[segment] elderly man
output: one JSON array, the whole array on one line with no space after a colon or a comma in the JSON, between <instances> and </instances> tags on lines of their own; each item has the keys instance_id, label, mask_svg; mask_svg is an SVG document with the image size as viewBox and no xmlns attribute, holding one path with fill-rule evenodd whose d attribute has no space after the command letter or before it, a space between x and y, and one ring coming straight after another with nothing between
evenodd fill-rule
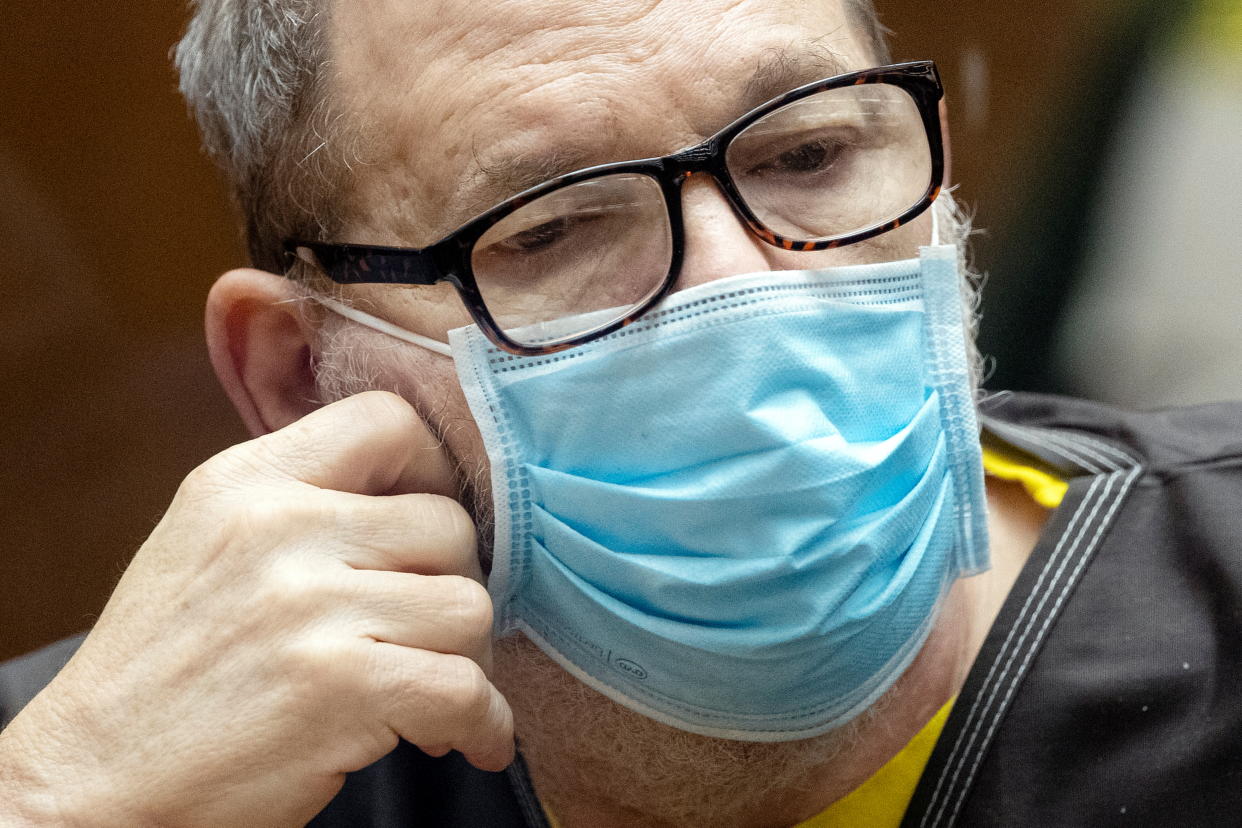
<instances>
[{"instance_id":1,"label":"elderly man","mask_svg":"<svg viewBox=\"0 0 1242 828\"><path fill-rule=\"evenodd\" d=\"M1220 824L1240 805L1238 589L1236 408L1137 419L1076 402L1008 397L987 404L981 449L962 224L946 195L941 81L930 62L890 66L874 11L863 2L522 0L332 4L318 0L201 0L177 55L184 91L243 208L254 267L224 274L207 301L207 341L222 384L256 438L213 458L188 477L90 633L0 670L0 813L5 824L402 825L917 825Z\"/></svg>"}]
</instances>

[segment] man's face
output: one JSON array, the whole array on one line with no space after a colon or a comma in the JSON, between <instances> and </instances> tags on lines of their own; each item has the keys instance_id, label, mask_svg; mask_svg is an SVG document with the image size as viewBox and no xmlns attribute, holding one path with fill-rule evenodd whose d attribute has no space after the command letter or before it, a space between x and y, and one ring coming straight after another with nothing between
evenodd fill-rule
<instances>
[{"instance_id":1,"label":"man's face","mask_svg":"<svg viewBox=\"0 0 1242 828\"><path fill-rule=\"evenodd\" d=\"M644 2L581 0L448 0L433 7L408 0L351 5L332 26L333 93L364 135L344 213L350 217L338 241L409 246L428 245L497 202L560 173L600 163L662 155L699 142L756 105L805 82L874 65L865 37L850 25L840 0L648 0ZM695 177L682 188L686 249L678 289L739 273L910 257L929 234L927 217L876 239L833 251L793 253L766 245L748 233L712 181ZM412 399L438 430L467 475L485 483L486 459L448 358L403 348L399 361L380 355L373 370ZM351 297L408 330L444 341L448 330L472 321L451 286L413 288L355 288ZM480 490L484 510L490 497Z\"/></svg>"},{"instance_id":2,"label":"man's face","mask_svg":"<svg viewBox=\"0 0 1242 828\"><path fill-rule=\"evenodd\" d=\"M498 202L557 174L595 164L667 154L700 142L763 101L812 80L875 65L864 36L850 27L840 0L491 0L449 0L433 6L411 0L351 4L333 26L333 94L363 131L345 211L351 218L336 241L408 246L426 246ZM803 743L730 743L673 730L614 704L574 680L520 636L503 640L496 653L496 680L514 708L524 749L538 772L563 755L574 759L546 776L592 788L597 799L623 801L638 777L663 814L691 813L702 790L685 788L687 767L717 783L719 797L759 807L772 778L807 779L806 767L824 765L851 737L851 728ZM331 332L319 363L321 391L329 398L375 386L396 390L415 404L455 458L485 539L490 521L487 457L449 359L340 320L330 320ZM792 253L762 243L745 229L711 179L695 175L681 189L686 249L677 289L748 272L807 268L912 257L930 237L929 216L859 245L814 253ZM413 287L370 286L350 288L349 299L408 330L444 341L448 330L472 321L451 286Z\"/></svg>"}]
</instances>

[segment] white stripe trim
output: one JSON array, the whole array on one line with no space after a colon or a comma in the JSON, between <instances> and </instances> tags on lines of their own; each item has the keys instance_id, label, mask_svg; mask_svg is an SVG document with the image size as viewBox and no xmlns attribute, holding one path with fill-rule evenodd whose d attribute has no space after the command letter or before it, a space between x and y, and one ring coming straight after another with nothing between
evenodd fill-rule
<instances>
[{"instance_id":1,"label":"white stripe trim","mask_svg":"<svg viewBox=\"0 0 1242 828\"><path fill-rule=\"evenodd\" d=\"M1032 427L1018 426L1008 423L988 420L987 426L1002 438L1007 431L1010 435L1018 437L1021 441L1035 443L1064 459L1090 472L1099 473L1103 470L1079 453L1060 443L1046 439L1047 435Z\"/></svg>"},{"instance_id":2,"label":"white stripe trim","mask_svg":"<svg viewBox=\"0 0 1242 828\"><path fill-rule=\"evenodd\" d=\"M1114 478L1110 475L1093 480L1092 487L1073 517L1077 519L1091 506L1090 515L1075 528L1069 526L1060 539L1057 547L1046 563L1035 586L1029 594L1021 612L1010 631L972 705L970 716L978 714L969 730L964 726L955 745L955 753L963 738L967 738L960 760L945 790L945 799L935 810L932 825L938 826L969 755L975 750L975 743L984 720L988 717L997 692L1005 680L1048 596L1064 569L1066 563L1075 553L1079 541L1105 501ZM1048 588L1042 588L1045 578L1055 561L1059 565L1048 582ZM1004 658L1004 667L994 682L995 668ZM1010 649L1014 634L1020 627L1023 631ZM1104 490L1095 496L1097 484L1105 482ZM1032 601L1037 595L1040 600L1028 615ZM1067 541L1071 544L1062 557L1061 553ZM986 751L986 744L981 744L980 752ZM942 773L947 773L951 759Z\"/></svg>"},{"instance_id":3,"label":"white stripe trim","mask_svg":"<svg viewBox=\"0 0 1242 828\"><path fill-rule=\"evenodd\" d=\"M934 812L932 826L939 825L948 801L956 796L956 802L947 822L952 826L973 784L974 778L1014 694L1070 591L1076 584L1129 490L1143 470L1140 465L1095 480L1077 509L1020 613L992 664L989 674L982 685L942 772L920 824L925 825ZM1077 562L1052 606L1044 615L1044 622L1026 647L1025 656L1010 680L1005 696L992 712L988 712L1025 640L1069 562L1076 555ZM1059 565L1034 612L1027 616L1031 598L1040 591L1042 582L1063 544L1072 534L1073 540L1071 548ZM991 681L997 665L1006 655L1014 631L1025 622L1025 629L1006 661L1005 669L995 683ZM946 789L943 783L955 761L968 728L971 737ZM970 752L975 754L970 770L955 793L958 778ZM984 719L990 716L991 720L987 731L976 747L974 743ZM1091 525L1097 527L1089 542L1079 552L1078 545ZM1075 529L1073 524L1091 504L1091 516ZM990 687L983 711L970 726L985 692ZM1099 520L1095 520L1101 505L1111 500L1111 505ZM1096 497L1097 483L1108 480L1104 490ZM1121 484L1111 498L1108 492L1119 479ZM937 805L943 787L945 799Z\"/></svg>"},{"instance_id":4,"label":"white stripe trim","mask_svg":"<svg viewBox=\"0 0 1242 828\"><path fill-rule=\"evenodd\" d=\"M1101 439L1082 433L1075 433L1065 435L1070 436L1079 441L1092 444L1105 453L1110 454L1117 458L1125 467L1142 465L1140 459L1126 449Z\"/></svg>"},{"instance_id":5,"label":"white stripe trim","mask_svg":"<svg viewBox=\"0 0 1242 828\"><path fill-rule=\"evenodd\" d=\"M1118 464L1081 442L1071 439L1064 435L1053 432L1046 432L1039 435L1051 445L1055 446L1067 451L1072 447L1084 457L1090 457L1098 464L1092 469L1097 472L1110 472L1119 470Z\"/></svg>"},{"instance_id":6,"label":"white stripe trim","mask_svg":"<svg viewBox=\"0 0 1242 828\"><path fill-rule=\"evenodd\" d=\"M991 665L978 694L973 701L962 729L959 733L949 757L944 766L930 800L928 809L920 822L920 826L927 826L932 813L931 807L937 801L949 770L956 760L968 730L983 699L983 690L989 686L1021 623L1040 591L1044 580L1090 503L1094 500L1097 489L1104 482L1104 478L1095 478L1075 513L1071 516L1070 521L1028 595L1013 625L1007 633L1006 638ZM950 782L950 788L957 778L956 772ZM939 813L934 820L939 821Z\"/></svg>"},{"instance_id":7,"label":"white stripe trim","mask_svg":"<svg viewBox=\"0 0 1242 828\"><path fill-rule=\"evenodd\" d=\"M1123 500L1126 493L1143 469L1135 467L1126 476L1113 499L1108 511L1097 523L1096 532L1083 550L1077 564L1062 588L1053 606L1045 616L1043 623L1033 639L1022 663L1016 671L984 737L966 778L963 782L953 810L949 817L950 826L955 821L994 734L1033 658L1069 592L1078 581L1083 569ZM1034 623L1033 616L1030 623Z\"/></svg>"},{"instance_id":8,"label":"white stripe trim","mask_svg":"<svg viewBox=\"0 0 1242 828\"><path fill-rule=\"evenodd\" d=\"M1062 447L1073 445L1077 450L1099 462L1107 471L1117 471L1137 465L1137 461L1133 458L1122 455L1123 461L1119 464L1116 459L1111 459L1103 453L1092 448L1092 444L1098 448L1110 448L1104 443L1091 440L1082 435L1067 433L1037 427L1033 429L1039 436ZM1111 450L1114 455L1120 454L1115 450Z\"/></svg>"}]
</instances>

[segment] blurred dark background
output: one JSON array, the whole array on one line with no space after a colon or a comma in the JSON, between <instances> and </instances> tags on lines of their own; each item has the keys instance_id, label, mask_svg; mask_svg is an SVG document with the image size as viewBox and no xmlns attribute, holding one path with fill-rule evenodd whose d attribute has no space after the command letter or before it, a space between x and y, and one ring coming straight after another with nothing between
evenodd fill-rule
<instances>
[{"instance_id":1,"label":"blurred dark background","mask_svg":"<svg viewBox=\"0 0 1242 828\"><path fill-rule=\"evenodd\" d=\"M120 5L7 0L0 67L0 368L4 400L0 431L0 660L90 626L128 560L158 519L182 477L199 462L245 436L213 377L202 342L200 310L213 278L245 260L222 184L197 147L167 56L185 21L179 4ZM985 234L976 243L978 265L989 273L982 342L996 364L988 387L1066 390L1138 404L1239 394L1237 347L1211 338L1197 346L1221 364L1194 392L1168 384L1189 374L1176 348L1212 314L1235 337L1242 308L1238 290L1239 234L1215 216L1242 205L1242 173L1235 158L1242 119L1242 17L1238 0L1177 3L1048 0L1036 5L974 0L878 0L899 59L935 58L943 69L954 128L954 177ZM1172 379L1156 378L1125 338L1134 330L1164 329L1168 339L1144 345ZM1145 262L1150 310L1134 312L1116 297L1130 298ZM1163 236L1185 245L1150 253L1142 244ZM1172 305L1196 322L1159 325ZM1199 162L1186 160L1187 131L1198 139ZM1155 316L1138 326L1129 323L1144 311Z\"/></svg>"}]
</instances>

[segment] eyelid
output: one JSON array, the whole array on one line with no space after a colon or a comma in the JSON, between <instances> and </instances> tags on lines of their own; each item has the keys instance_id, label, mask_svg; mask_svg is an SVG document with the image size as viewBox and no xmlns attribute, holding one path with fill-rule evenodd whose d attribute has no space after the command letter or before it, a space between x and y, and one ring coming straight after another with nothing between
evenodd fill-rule
<instances>
[{"instance_id":1,"label":"eyelid","mask_svg":"<svg viewBox=\"0 0 1242 828\"><path fill-rule=\"evenodd\" d=\"M823 128L772 132L760 143L739 145L730 155L729 162L732 169L747 169L763 166L785 152L795 151L810 144L829 143L838 151L846 151L863 143L859 139L862 131L853 129L834 129L828 135Z\"/></svg>"},{"instance_id":2,"label":"eyelid","mask_svg":"<svg viewBox=\"0 0 1242 828\"><path fill-rule=\"evenodd\" d=\"M841 122L837 123L810 123L800 124L784 122L778 125L762 125L769 127L765 129L759 128L748 130L742 135L743 143L752 138L763 138L769 136L804 135L821 133L826 131L843 132L849 132L856 135L865 132L866 128L856 123Z\"/></svg>"}]
</instances>

